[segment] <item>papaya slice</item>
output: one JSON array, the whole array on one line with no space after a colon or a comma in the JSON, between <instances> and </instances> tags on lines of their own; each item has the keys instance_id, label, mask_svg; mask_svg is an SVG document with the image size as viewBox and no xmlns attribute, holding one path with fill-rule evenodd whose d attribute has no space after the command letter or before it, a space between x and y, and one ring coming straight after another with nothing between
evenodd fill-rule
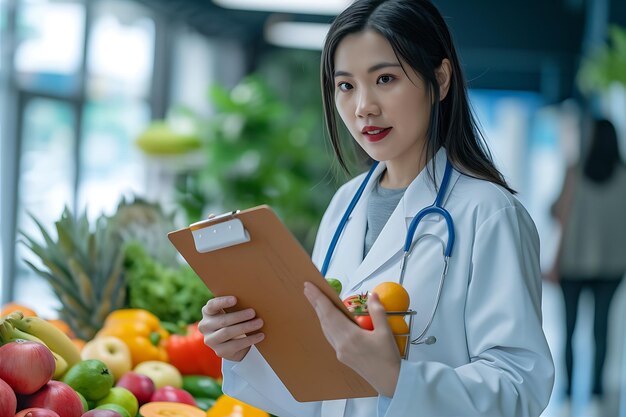
<instances>
[{"instance_id":1,"label":"papaya slice","mask_svg":"<svg viewBox=\"0 0 626 417\"><path fill-rule=\"evenodd\" d=\"M150 402L141 406L138 413L143 417L206 417L206 412L196 407L186 404L171 402Z\"/></svg>"}]
</instances>

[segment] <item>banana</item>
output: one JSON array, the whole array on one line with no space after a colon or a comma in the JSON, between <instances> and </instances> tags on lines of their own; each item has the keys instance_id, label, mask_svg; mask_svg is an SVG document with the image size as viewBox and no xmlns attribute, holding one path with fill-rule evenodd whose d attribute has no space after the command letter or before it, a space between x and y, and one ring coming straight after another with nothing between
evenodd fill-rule
<instances>
[{"instance_id":1,"label":"banana","mask_svg":"<svg viewBox=\"0 0 626 417\"><path fill-rule=\"evenodd\" d=\"M64 375L67 370L68 370L69 366L66 360L61 356L53 351L52 351L55 361L55 371L53 377L53 379L58 380Z\"/></svg>"},{"instance_id":2,"label":"banana","mask_svg":"<svg viewBox=\"0 0 626 417\"><path fill-rule=\"evenodd\" d=\"M9 343L15 341L19 339L36 342L47 346L42 340L35 336L31 334L22 331L14 327L10 321L5 320L0 323L0 344L4 344Z\"/></svg>"},{"instance_id":3,"label":"banana","mask_svg":"<svg viewBox=\"0 0 626 417\"><path fill-rule=\"evenodd\" d=\"M20 320L16 320L12 318L7 319L11 324L22 332L40 339L49 349L63 358L67 362L67 366L70 367L81 361L80 353L78 349L66 334L56 327L47 321L39 317L25 317Z\"/></svg>"}]
</instances>

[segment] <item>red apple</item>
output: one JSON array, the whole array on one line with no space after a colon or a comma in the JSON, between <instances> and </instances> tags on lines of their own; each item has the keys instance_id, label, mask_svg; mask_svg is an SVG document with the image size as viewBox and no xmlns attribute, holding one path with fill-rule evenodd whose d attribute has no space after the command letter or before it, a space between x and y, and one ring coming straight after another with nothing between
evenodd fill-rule
<instances>
[{"instance_id":1,"label":"red apple","mask_svg":"<svg viewBox=\"0 0 626 417\"><path fill-rule=\"evenodd\" d=\"M16 394L31 394L37 391L49 381L50 381L54 374L56 365L54 357L49 349L40 343L22 340L18 340L6 344L0 347L0 379L4 380L13 390Z\"/></svg>"},{"instance_id":2,"label":"red apple","mask_svg":"<svg viewBox=\"0 0 626 417\"><path fill-rule=\"evenodd\" d=\"M30 408L23 410L16 414L15 417L60 417L59 414L52 410L41 408Z\"/></svg>"},{"instance_id":3,"label":"red apple","mask_svg":"<svg viewBox=\"0 0 626 417\"><path fill-rule=\"evenodd\" d=\"M192 395L188 392L182 389L171 387L173 386L166 386L156 390L151 398L151 402L175 402L187 404L194 406L198 406L197 405Z\"/></svg>"},{"instance_id":4,"label":"red apple","mask_svg":"<svg viewBox=\"0 0 626 417\"><path fill-rule=\"evenodd\" d=\"M115 411L108 409L94 409L88 411L81 416L82 417L123 417L122 415Z\"/></svg>"},{"instance_id":5,"label":"red apple","mask_svg":"<svg viewBox=\"0 0 626 417\"><path fill-rule=\"evenodd\" d=\"M4 381L0 378L0 416L13 416L16 411L17 400L14 392L10 386Z\"/></svg>"},{"instance_id":6,"label":"red apple","mask_svg":"<svg viewBox=\"0 0 626 417\"><path fill-rule=\"evenodd\" d=\"M50 409L64 417L81 417L84 411L83 405L81 400L77 393L68 385L62 382L53 380L44 385L40 390L33 394L23 397L20 403L23 408L30 408L28 407Z\"/></svg>"},{"instance_id":7,"label":"red apple","mask_svg":"<svg viewBox=\"0 0 626 417\"><path fill-rule=\"evenodd\" d=\"M156 390L155 385L151 378L145 375L131 371L126 373L120 378L116 384L116 387L122 387L127 389L137 398L139 405L141 405L150 401L151 397Z\"/></svg>"}]
</instances>

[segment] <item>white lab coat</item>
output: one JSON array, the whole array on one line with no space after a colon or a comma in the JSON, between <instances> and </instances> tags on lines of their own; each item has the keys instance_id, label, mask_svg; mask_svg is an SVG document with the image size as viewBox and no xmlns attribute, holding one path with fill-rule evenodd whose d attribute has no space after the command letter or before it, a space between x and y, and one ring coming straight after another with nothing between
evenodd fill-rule
<instances>
[{"instance_id":1,"label":"white lab coat","mask_svg":"<svg viewBox=\"0 0 626 417\"><path fill-rule=\"evenodd\" d=\"M548 403L553 385L554 367L542 328L541 305L541 279L539 263L539 240L533 221L519 202L506 189L489 182L469 177L453 170L444 205L453 218L456 238L438 309L427 335L436 336L437 342L431 345L412 345L408 360L402 361L399 379L393 398L380 397L307 403L299 403L294 399L254 347L241 362L223 361L224 392L281 417L296 416L300 417L447 416L538 417ZM341 279L343 286L342 297L369 290L380 282L398 280L405 236L411 220L420 209L433 203L437 194L426 171L421 172L409 187L364 260L363 253L368 195L385 166L380 163L348 222L335 251L327 276ZM426 325L433 305L443 266L442 245L437 239L426 237L415 246L408 261L404 284L411 297L411 308L416 310L412 333L415 338ZM365 174L344 185L335 195L322 220L313 254L313 261L320 267L339 221ZM439 216L427 216L417 228L415 239L425 234L434 234L447 243L445 220ZM435 157L437 184L442 180L446 159L445 150L440 150Z\"/></svg>"}]
</instances>

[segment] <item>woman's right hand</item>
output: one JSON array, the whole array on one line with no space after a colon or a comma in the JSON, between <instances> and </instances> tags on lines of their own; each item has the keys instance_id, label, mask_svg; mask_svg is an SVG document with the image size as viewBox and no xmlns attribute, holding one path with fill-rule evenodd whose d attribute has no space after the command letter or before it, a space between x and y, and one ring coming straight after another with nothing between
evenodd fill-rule
<instances>
[{"instance_id":1,"label":"woman's right hand","mask_svg":"<svg viewBox=\"0 0 626 417\"><path fill-rule=\"evenodd\" d=\"M264 340L264 333L258 333L249 336L245 334L260 329L263 325L262 319L255 318L256 314L252 308L230 313L226 313L223 309L235 306L237 301L234 296L215 297L208 301L202 309L203 318L197 327L204 336L204 343L215 351L217 355L224 359L237 362L242 360L250 349L250 346Z\"/></svg>"}]
</instances>

